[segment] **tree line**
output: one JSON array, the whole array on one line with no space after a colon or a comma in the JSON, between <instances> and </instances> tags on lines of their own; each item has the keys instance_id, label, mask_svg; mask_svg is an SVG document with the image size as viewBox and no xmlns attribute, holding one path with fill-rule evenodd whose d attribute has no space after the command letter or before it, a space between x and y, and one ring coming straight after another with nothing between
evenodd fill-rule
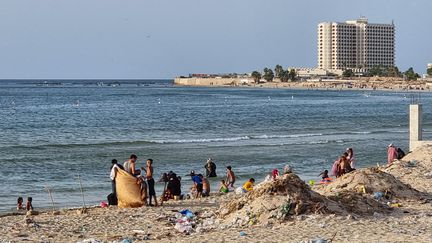
<instances>
[{"instance_id":1,"label":"tree line","mask_svg":"<svg viewBox=\"0 0 432 243\"><path fill-rule=\"evenodd\" d=\"M271 82L276 78L280 79L281 82L295 81L295 80L297 76L296 71L293 69L289 70L287 69L283 69L283 67L279 64L275 66L274 71L270 68L264 68L262 73L258 71L253 71L251 75L254 80L255 83L259 83L262 78L268 82Z\"/></svg>"},{"instance_id":2,"label":"tree line","mask_svg":"<svg viewBox=\"0 0 432 243\"><path fill-rule=\"evenodd\" d=\"M396 77L405 78L408 80L417 80L417 78L420 78L420 75L414 71L415 70L411 67L404 72L399 71L398 67L396 66L389 66L380 65L372 67L368 72L367 71L364 75L364 76L369 77L377 76L382 77ZM356 76L352 69L346 69L345 71L344 69L342 76L345 77L352 77ZM427 70L428 75L432 75L432 67Z\"/></svg>"}]
</instances>

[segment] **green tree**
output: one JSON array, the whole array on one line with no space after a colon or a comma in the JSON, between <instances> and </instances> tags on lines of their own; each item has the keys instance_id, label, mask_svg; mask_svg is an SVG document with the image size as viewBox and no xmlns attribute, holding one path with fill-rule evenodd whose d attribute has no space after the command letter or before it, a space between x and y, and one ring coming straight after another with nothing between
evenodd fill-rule
<instances>
[{"instance_id":1,"label":"green tree","mask_svg":"<svg viewBox=\"0 0 432 243\"><path fill-rule=\"evenodd\" d=\"M428 76L432 76L432 67L431 67L427 69L427 74Z\"/></svg>"},{"instance_id":2,"label":"green tree","mask_svg":"<svg viewBox=\"0 0 432 243\"><path fill-rule=\"evenodd\" d=\"M263 78L268 82L269 82L273 81L274 77L274 75L273 70L268 68L264 68Z\"/></svg>"},{"instance_id":3,"label":"green tree","mask_svg":"<svg viewBox=\"0 0 432 243\"><path fill-rule=\"evenodd\" d=\"M416 74L414 70L411 66L407 71L404 72L405 77L409 80L418 80L416 79L421 77L420 76L417 72Z\"/></svg>"},{"instance_id":4,"label":"green tree","mask_svg":"<svg viewBox=\"0 0 432 243\"><path fill-rule=\"evenodd\" d=\"M256 71L253 71L251 75L255 82L255 83L259 83L260 80L262 76L260 72Z\"/></svg>"},{"instance_id":5,"label":"green tree","mask_svg":"<svg viewBox=\"0 0 432 243\"><path fill-rule=\"evenodd\" d=\"M279 77L282 83L283 82L288 82L289 78L290 80L290 74L289 76L290 72L287 70L282 70L279 75Z\"/></svg>"},{"instance_id":6,"label":"green tree","mask_svg":"<svg viewBox=\"0 0 432 243\"><path fill-rule=\"evenodd\" d=\"M354 71L353 73L352 69L347 69L343 71L342 76L345 77L353 77L354 75Z\"/></svg>"},{"instance_id":7,"label":"green tree","mask_svg":"<svg viewBox=\"0 0 432 243\"><path fill-rule=\"evenodd\" d=\"M385 69L383 65L376 65L378 66L373 66L369 71L367 75L368 76L380 76L380 77L384 76L384 69Z\"/></svg>"},{"instance_id":8,"label":"green tree","mask_svg":"<svg viewBox=\"0 0 432 243\"><path fill-rule=\"evenodd\" d=\"M276 65L274 69L275 77L281 78L280 77L280 75L283 70L283 67L282 66L278 64L279 65Z\"/></svg>"},{"instance_id":9,"label":"green tree","mask_svg":"<svg viewBox=\"0 0 432 243\"><path fill-rule=\"evenodd\" d=\"M400 71L399 70L397 66L388 66L386 69L386 76L389 77L400 77L402 76Z\"/></svg>"},{"instance_id":10,"label":"green tree","mask_svg":"<svg viewBox=\"0 0 432 243\"><path fill-rule=\"evenodd\" d=\"M292 81L294 81L297 76L296 71L293 69L292 68L289 72L289 79Z\"/></svg>"}]
</instances>

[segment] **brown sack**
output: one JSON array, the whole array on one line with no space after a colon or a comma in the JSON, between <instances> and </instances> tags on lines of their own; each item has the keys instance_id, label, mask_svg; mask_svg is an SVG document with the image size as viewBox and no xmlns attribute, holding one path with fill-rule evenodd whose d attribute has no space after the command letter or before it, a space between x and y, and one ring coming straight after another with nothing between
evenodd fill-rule
<instances>
[{"instance_id":1,"label":"brown sack","mask_svg":"<svg viewBox=\"0 0 432 243\"><path fill-rule=\"evenodd\" d=\"M144 205L146 196L141 189L141 185L136 183L139 180L130 174L123 170L117 170L116 179L115 177L116 185L116 189L118 200L118 208L131 208L140 207Z\"/></svg>"}]
</instances>

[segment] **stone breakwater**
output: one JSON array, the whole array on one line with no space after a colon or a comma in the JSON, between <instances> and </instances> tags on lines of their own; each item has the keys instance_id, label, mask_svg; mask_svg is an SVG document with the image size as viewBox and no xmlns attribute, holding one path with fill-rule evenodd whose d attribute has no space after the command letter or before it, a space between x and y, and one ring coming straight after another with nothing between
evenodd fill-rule
<instances>
[{"instance_id":1,"label":"stone breakwater","mask_svg":"<svg viewBox=\"0 0 432 243\"><path fill-rule=\"evenodd\" d=\"M209 87L213 86L218 87L249 87L272 88L312 89L345 89L368 90L391 90L432 91L432 82L420 81L407 81L391 78L379 78L379 77L355 79L310 80L306 81L286 82L280 82L277 78L273 82L255 83L252 78L202 78L195 77L191 78L175 78L174 84L180 86L204 86Z\"/></svg>"}]
</instances>

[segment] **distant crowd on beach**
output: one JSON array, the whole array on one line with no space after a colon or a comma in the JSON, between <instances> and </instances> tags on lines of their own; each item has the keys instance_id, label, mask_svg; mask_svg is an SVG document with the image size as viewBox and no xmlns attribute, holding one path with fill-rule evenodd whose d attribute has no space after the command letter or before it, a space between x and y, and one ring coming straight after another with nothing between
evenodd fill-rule
<instances>
[{"instance_id":1,"label":"distant crowd on beach","mask_svg":"<svg viewBox=\"0 0 432 243\"><path fill-rule=\"evenodd\" d=\"M158 202L155 187L153 159L146 159L146 167L137 168L137 155L133 154L122 165L115 159L112 160L110 176L112 185L112 193L108 195L108 203L111 205L117 205L116 179L118 170L123 170L136 178L137 184L141 185L141 190L147 194L145 204L149 206L155 206L162 205L165 201L197 198L210 196L211 190L210 183L208 179L217 177L216 170L217 167L214 161L210 157L204 165L205 172L205 176L200 173L196 173L193 169L189 174L185 175L190 177L193 184L188 193L182 193L181 186L182 177L171 171L162 174L162 175L158 182L164 183L164 188ZM236 177L231 165L226 167L226 175L220 181L218 192L221 193L227 193L235 190ZM250 178L242 186L237 188L237 192L244 193L252 190L255 182L255 178Z\"/></svg>"}]
</instances>

